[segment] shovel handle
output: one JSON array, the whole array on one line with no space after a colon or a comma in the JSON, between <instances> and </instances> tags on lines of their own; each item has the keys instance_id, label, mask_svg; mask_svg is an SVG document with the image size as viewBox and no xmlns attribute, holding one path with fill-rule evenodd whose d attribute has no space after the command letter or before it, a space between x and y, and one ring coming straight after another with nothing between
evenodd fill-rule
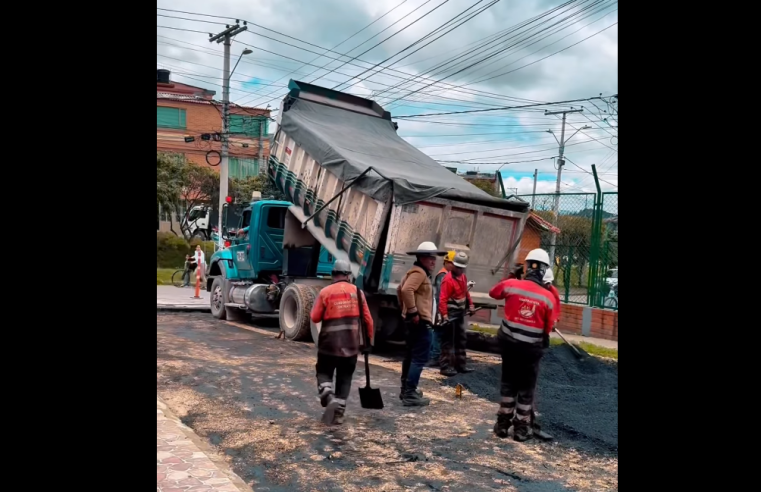
<instances>
[{"instance_id":1,"label":"shovel handle","mask_svg":"<svg viewBox=\"0 0 761 492\"><path fill-rule=\"evenodd\" d=\"M365 370L366 380L366 387L370 388L370 384L369 363L369 356L366 352L364 355Z\"/></svg>"}]
</instances>

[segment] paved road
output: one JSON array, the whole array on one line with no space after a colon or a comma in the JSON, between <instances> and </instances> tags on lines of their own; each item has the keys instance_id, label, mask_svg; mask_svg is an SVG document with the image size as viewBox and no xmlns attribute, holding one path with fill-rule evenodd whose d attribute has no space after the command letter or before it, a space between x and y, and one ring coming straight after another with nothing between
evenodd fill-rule
<instances>
[{"instance_id":1,"label":"paved road","mask_svg":"<svg viewBox=\"0 0 761 492\"><path fill-rule=\"evenodd\" d=\"M399 360L372 355L372 387L381 387L386 408L380 411L360 409L357 390L352 388L344 428L330 429L318 421L322 410L317 399L314 372L315 355L313 345L275 340L277 329L264 329L213 320L208 314L157 314L157 389L162 398L183 422L225 454L234 471L257 491L337 490L348 491L370 490L377 491L406 490L474 491L501 490L528 492L594 491L617 490L617 454L576 450L573 442L549 444L536 442L522 443L497 439L491 432L497 405L467 392L461 400L455 400L453 388L439 384L441 377L433 371L425 371L421 387L434 402L424 409L405 409L398 400ZM354 387L364 386L364 372L361 364L355 375ZM474 358L494 356L473 354Z\"/></svg>"}]
</instances>

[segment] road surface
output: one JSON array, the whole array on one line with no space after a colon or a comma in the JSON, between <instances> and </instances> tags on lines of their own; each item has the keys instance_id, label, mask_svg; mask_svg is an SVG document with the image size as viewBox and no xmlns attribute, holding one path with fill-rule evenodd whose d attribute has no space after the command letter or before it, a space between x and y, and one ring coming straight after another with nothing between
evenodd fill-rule
<instances>
[{"instance_id":1,"label":"road surface","mask_svg":"<svg viewBox=\"0 0 761 492\"><path fill-rule=\"evenodd\" d=\"M312 344L276 340L277 329L219 321L204 313L157 313L157 389L160 396L185 424L227 456L233 470L256 491L390 491L394 490L563 492L617 490L617 452L563 438L552 444L536 442L518 443L493 437L492 430L497 404L468 392L458 401L451 386L440 385L441 375L426 369L420 388L433 400L431 406L416 410L403 407L398 399L400 364L397 358L371 355L372 386L381 388L386 407L382 410L365 410L360 407L357 388L364 385L363 364L358 365L343 427L335 429L324 426L319 420L322 410L317 397L314 372L315 352ZM475 364L496 364L493 356L472 354Z\"/></svg>"}]
</instances>

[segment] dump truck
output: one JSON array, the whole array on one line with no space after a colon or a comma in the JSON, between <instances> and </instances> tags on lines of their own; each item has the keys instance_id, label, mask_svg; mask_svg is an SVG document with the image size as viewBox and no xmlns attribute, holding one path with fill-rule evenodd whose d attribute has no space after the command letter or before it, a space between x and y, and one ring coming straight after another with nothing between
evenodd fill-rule
<instances>
[{"instance_id":1,"label":"dump truck","mask_svg":"<svg viewBox=\"0 0 761 492\"><path fill-rule=\"evenodd\" d=\"M350 261L354 283L365 291L375 326L375 343L404 341L405 334L396 292L401 279L416 260L407 253L424 241L432 241L442 250L464 251L470 258L467 275L475 284L470 294L476 306L495 306L495 301L488 297L488 290L503 277L514 262L529 210L528 202L493 197L453 173L401 138L389 112L372 100L292 80L277 117L278 126L266 171L288 202L260 201L255 215L249 215L247 228L258 231L241 239L228 250L215 252L210 261L208 285L213 316L238 320L249 315L277 317L284 337L293 340L316 340L321 326L311 323L309 314L320 289L332 281L317 273L321 255Z\"/></svg>"}]
</instances>

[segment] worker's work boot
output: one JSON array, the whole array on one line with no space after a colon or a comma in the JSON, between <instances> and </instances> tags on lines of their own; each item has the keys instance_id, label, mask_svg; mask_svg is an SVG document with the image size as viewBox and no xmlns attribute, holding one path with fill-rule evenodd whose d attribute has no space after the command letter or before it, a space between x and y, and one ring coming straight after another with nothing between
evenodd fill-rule
<instances>
[{"instance_id":1,"label":"worker's work boot","mask_svg":"<svg viewBox=\"0 0 761 492\"><path fill-rule=\"evenodd\" d=\"M404 400L404 392L407 391L407 386L402 386L402 390L399 394L399 398L400 400ZM416 389L418 395L423 396L423 392L418 389Z\"/></svg>"},{"instance_id":2,"label":"worker's work boot","mask_svg":"<svg viewBox=\"0 0 761 492\"><path fill-rule=\"evenodd\" d=\"M411 389L407 388L402 398L403 406L426 406L430 404L430 400L422 397L422 392L418 392L417 388Z\"/></svg>"},{"instance_id":3,"label":"worker's work boot","mask_svg":"<svg viewBox=\"0 0 761 492\"><path fill-rule=\"evenodd\" d=\"M345 407L341 406L335 410L334 417L333 415L332 425L341 425L344 423L344 419Z\"/></svg>"},{"instance_id":4,"label":"worker's work boot","mask_svg":"<svg viewBox=\"0 0 761 492\"><path fill-rule=\"evenodd\" d=\"M493 430L496 436L502 438L508 437L508 433L509 429L512 425L512 414L504 414L498 413L497 415L498 419L494 426Z\"/></svg>"},{"instance_id":5,"label":"worker's work boot","mask_svg":"<svg viewBox=\"0 0 761 492\"><path fill-rule=\"evenodd\" d=\"M518 442L523 442L533 437L533 432L530 423L522 421L517 419L513 422L514 426L514 432L513 439Z\"/></svg>"},{"instance_id":6,"label":"worker's work boot","mask_svg":"<svg viewBox=\"0 0 761 492\"><path fill-rule=\"evenodd\" d=\"M319 394L321 405L324 409L330 400L334 395L332 386L326 386L319 389Z\"/></svg>"},{"instance_id":7,"label":"worker's work boot","mask_svg":"<svg viewBox=\"0 0 761 492\"><path fill-rule=\"evenodd\" d=\"M403 400L405 391L406 391L406 384L403 384L399 395L399 399L402 400ZM417 393L422 397L423 393L420 389L416 389Z\"/></svg>"},{"instance_id":8,"label":"worker's work boot","mask_svg":"<svg viewBox=\"0 0 761 492\"><path fill-rule=\"evenodd\" d=\"M453 368L450 366L446 365L442 365L440 370L440 374L445 376L447 377L451 377L457 375L457 371Z\"/></svg>"},{"instance_id":9,"label":"worker's work boot","mask_svg":"<svg viewBox=\"0 0 761 492\"><path fill-rule=\"evenodd\" d=\"M470 373L474 371L475 370L469 367L460 367L456 369L457 374L458 373Z\"/></svg>"}]
</instances>

